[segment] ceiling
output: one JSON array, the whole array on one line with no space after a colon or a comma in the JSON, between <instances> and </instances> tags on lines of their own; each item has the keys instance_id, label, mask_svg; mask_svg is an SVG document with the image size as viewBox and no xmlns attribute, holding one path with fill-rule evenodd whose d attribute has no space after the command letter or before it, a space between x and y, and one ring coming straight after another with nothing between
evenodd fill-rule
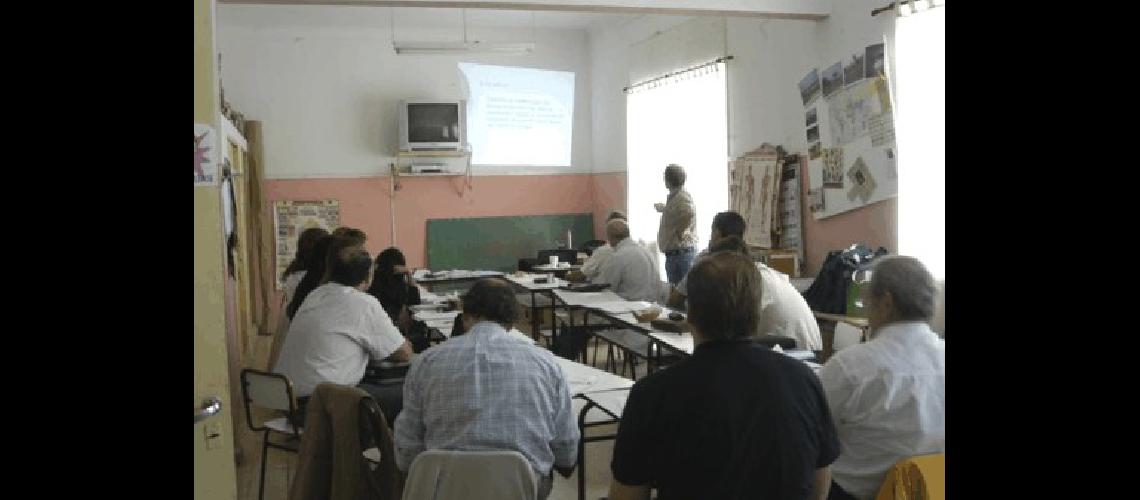
<instances>
[{"instance_id":1,"label":"ceiling","mask_svg":"<svg viewBox=\"0 0 1140 500\"><path fill-rule=\"evenodd\" d=\"M626 23L643 15L641 14L623 13L569 12L443 8L308 5L251 5L221 4L218 8L218 18L221 22L255 26L271 26L279 24L290 24L304 18L304 24L332 26L387 26L392 15L397 26L405 26L450 28L463 26L464 17L469 28L528 28L532 26L545 29L586 30L595 27Z\"/></svg>"}]
</instances>

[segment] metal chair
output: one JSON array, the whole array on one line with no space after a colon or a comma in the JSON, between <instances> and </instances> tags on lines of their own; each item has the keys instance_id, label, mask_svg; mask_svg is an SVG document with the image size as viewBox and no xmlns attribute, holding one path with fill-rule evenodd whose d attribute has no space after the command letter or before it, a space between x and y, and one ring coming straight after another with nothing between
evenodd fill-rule
<instances>
[{"instance_id":1,"label":"metal chair","mask_svg":"<svg viewBox=\"0 0 1140 500\"><path fill-rule=\"evenodd\" d=\"M410 466L403 492L402 500L422 500L444 498L449 500L482 499L513 500L534 500L538 495L538 478L525 457L517 451L467 451L431 450L420 453Z\"/></svg>"},{"instance_id":2,"label":"metal chair","mask_svg":"<svg viewBox=\"0 0 1140 500\"><path fill-rule=\"evenodd\" d=\"M303 430L296 425L297 404L292 385L285 375L246 368L240 374L244 407L249 428L255 432L263 432L263 441L258 496L259 500L263 499L268 452L269 447L295 453L299 451L299 440ZM274 411L286 412L285 416L265 421L255 426L251 409L252 405ZM285 437L285 441L275 442L271 440L271 434L279 434Z\"/></svg>"}]
</instances>

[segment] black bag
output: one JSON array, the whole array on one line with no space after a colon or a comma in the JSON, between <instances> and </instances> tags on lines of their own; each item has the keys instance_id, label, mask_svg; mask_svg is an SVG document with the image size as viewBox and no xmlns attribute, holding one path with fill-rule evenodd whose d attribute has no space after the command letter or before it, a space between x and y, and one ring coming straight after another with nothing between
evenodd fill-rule
<instances>
[{"instance_id":1,"label":"black bag","mask_svg":"<svg viewBox=\"0 0 1140 500\"><path fill-rule=\"evenodd\" d=\"M587 342L592 334L592 330L586 327L580 326L561 328L552 347L552 351L556 355L569 360L577 360L582 356L586 348Z\"/></svg>"},{"instance_id":2,"label":"black bag","mask_svg":"<svg viewBox=\"0 0 1140 500\"><path fill-rule=\"evenodd\" d=\"M414 353L420 353L430 347L430 337L429 330L425 322L417 320L413 320L412 324L406 337L409 342L412 346Z\"/></svg>"},{"instance_id":3,"label":"black bag","mask_svg":"<svg viewBox=\"0 0 1140 500\"><path fill-rule=\"evenodd\" d=\"M817 276L810 287L803 294L805 299L813 311L834 314L846 314L848 286L851 282L853 273L869 269L877 257L888 254L887 250L882 247L873 252L863 244L856 244L845 250L829 252Z\"/></svg>"}]
</instances>

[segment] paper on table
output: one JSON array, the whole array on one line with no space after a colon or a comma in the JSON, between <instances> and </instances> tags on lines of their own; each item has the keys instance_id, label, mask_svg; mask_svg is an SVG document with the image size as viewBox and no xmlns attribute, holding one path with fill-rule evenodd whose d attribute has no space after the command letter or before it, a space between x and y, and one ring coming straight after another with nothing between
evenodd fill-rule
<instances>
[{"instance_id":1,"label":"paper on table","mask_svg":"<svg viewBox=\"0 0 1140 500\"><path fill-rule=\"evenodd\" d=\"M617 301L613 302L605 302L590 304L589 307L601 310L608 313L623 313L636 311L646 309L652 306L651 303L643 301Z\"/></svg>"},{"instance_id":2,"label":"paper on table","mask_svg":"<svg viewBox=\"0 0 1140 500\"><path fill-rule=\"evenodd\" d=\"M447 311L443 312L433 311L419 311L414 314L415 319L422 321L439 320L453 320L461 312L457 311Z\"/></svg>"}]
</instances>

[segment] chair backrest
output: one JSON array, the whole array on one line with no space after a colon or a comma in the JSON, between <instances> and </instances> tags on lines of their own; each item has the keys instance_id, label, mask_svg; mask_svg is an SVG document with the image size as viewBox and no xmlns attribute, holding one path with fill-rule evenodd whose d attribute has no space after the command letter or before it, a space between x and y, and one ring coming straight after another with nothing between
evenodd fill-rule
<instances>
[{"instance_id":1,"label":"chair backrest","mask_svg":"<svg viewBox=\"0 0 1140 500\"><path fill-rule=\"evenodd\" d=\"M412 463L404 485L403 500L418 500L442 498L458 500L468 499L535 500L538 494L538 478L523 455L515 451L455 451L433 450L420 453Z\"/></svg>"},{"instance_id":2,"label":"chair backrest","mask_svg":"<svg viewBox=\"0 0 1140 500\"><path fill-rule=\"evenodd\" d=\"M288 378L284 375L247 368L240 373L244 406L248 423L251 430L262 431L267 428L260 425L254 426L251 409L251 405L273 410L286 411L291 418L297 412L297 405L292 385Z\"/></svg>"},{"instance_id":3,"label":"chair backrest","mask_svg":"<svg viewBox=\"0 0 1140 500\"><path fill-rule=\"evenodd\" d=\"M359 438L365 455L377 455L365 459L367 482L378 498L395 500L400 497L402 489L402 478L394 463L395 453L393 439L384 415L376 401L371 398L361 398L359 405ZM377 458L379 463L373 463Z\"/></svg>"},{"instance_id":4,"label":"chair backrest","mask_svg":"<svg viewBox=\"0 0 1140 500\"><path fill-rule=\"evenodd\" d=\"M876 495L874 500L945 500L945 453L939 453L905 458L896 463L887 473Z\"/></svg>"}]
</instances>

